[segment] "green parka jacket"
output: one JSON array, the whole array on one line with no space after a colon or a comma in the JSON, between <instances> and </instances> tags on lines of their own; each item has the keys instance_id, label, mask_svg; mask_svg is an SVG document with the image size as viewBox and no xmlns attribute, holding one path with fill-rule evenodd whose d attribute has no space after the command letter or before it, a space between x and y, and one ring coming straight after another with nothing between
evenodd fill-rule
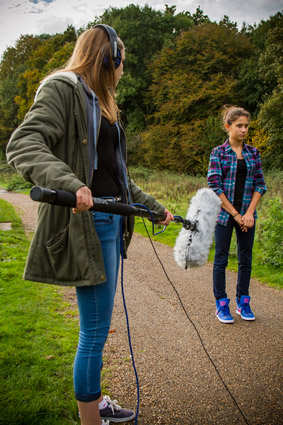
<instances>
[{"instance_id":1,"label":"green parka jacket","mask_svg":"<svg viewBox=\"0 0 283 425\"><path fill-rule=\"evenodd\" d=\"M6 153L9 164L28 181L36 185L53 189L60 189L76 193L79 188L85 185L90 186L89 176L90 166L88 144L86 100L82 85L75 74L70 72L61 72L46 79L37 94L35 101L23 122L13 134L8 144ZM102 283L106 280L101 247L94 225L91 212L87 211L73 215L72 209L41 203L38 208L38 222L30 248L24 273L24 278L28 280L68 286L89 286ZM143 204L152 210L163 213L165 208L151 196L145 193L132 180L129 184L133 202ZM133 219L126 229L127 246L133 233Z\"/></svg>"}]
</instances>

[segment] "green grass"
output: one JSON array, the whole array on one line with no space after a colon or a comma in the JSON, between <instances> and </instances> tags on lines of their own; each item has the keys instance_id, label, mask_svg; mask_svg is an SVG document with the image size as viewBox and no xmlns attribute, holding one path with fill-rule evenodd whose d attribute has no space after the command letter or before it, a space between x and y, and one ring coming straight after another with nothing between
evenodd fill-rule
<instances>
[{"instance_id":1,"label":"green grass","mask_svg":"<svg viewBox=\"0 0 283 425\"><path fill-rule=\"evenodd\" d=\"M0 303L1 307L0 326L0 380L1 384L0 419L1 425L58 425L79 424L76 402L73 393L73 363L77 344L79 327L77 315L70 304L64 301L62 288L49 285L24 281L22 277L29 244L22 227L22 224L11 205L0 199L0 222L12 222L12 231L0 231Z\"/></svg>"},{"instance_id":2,"label":"green grass","mask_svg":"<svg viewBox=\"0 0 283 425\"><path fill-rule=\"evenodd\" d=\"M133 168L130 170L132 179L146 192L151 194L169 210L175 215L179 215L185 218L191 198L200 187L207 187L206 177L195 177L164 172L153 171L141 168ZM260 242L260 233L257 228L253 252L253 260L252 277L259 280L264 283L277 288L283 288L283 276L281 268L267 263L263 260L264 256L264 248ZM257 209L259 217L257 227L262 226L266 218L267 210L267 206L270 200L276 197L283 199L283 172L277 172L266 174L266 183L269 191L264 196ZM145 219L145 223L152 239L173 247L176 239L181 229L181 224L171 223L168 227L165 232L156 236L152 236L152 226L150 222ZM228 270L238 271L235 234L233 234L229 256ZM142 219L137 217L135 220L135 232L147 237L147 235ZM208 259L209 262L213 262L214 254L214 246L212 246ZM163 229L159 226L155 226L155 232ZM283 227L283 223L281 223L281 228ZM278 215L279 219L282 217Z\"/></svg>"}]
</instances>

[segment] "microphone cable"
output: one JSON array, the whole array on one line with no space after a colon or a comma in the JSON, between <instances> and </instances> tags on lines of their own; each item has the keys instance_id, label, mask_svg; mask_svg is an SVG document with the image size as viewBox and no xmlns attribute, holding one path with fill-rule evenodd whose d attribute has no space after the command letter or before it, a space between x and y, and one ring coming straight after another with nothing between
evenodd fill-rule
<instances>
[{"instance_id":1,"label":"microphone cable","mask_svg":"<svg viewBox=\"0 0 283 425\"><path fill-rule=\"evenodd\" d=\"M131 355L132 363L135 375L136 380L137 394L137 403L135 421L135 425L137 425L138 416L139 410L140 394L139 385L139 381L137 371L135 364L134 356L132 347L130 331L129 321L127 309L126 304L124 289L124 261L123 238L122 219L121 217L120 224L120 232L121 266L121 289L124 309L126 320L128 337L128 341Z\"/></svg>"},{"instance_id":2,"label":"microphone cable","mask_svg":"<svg viewBox=\"0 0 283 425\"><path fill-rule=\"evenodd\" d=\"M155 254L160 264L167 279L171 285L176 294L180 304L187 318L190 322L195 330L198 337L201 343L203 349L214 368L218 376L226 390L232 399L237 408L246 424L250 425L248 421L236 400L227 385L223 379L214 362L207 350L205 346L202 338L195 324L189 315L175 286L169 277L163 264L157 252L149 233L143 217L141 217L148 237Z\"/></svg>"}]
</instances>

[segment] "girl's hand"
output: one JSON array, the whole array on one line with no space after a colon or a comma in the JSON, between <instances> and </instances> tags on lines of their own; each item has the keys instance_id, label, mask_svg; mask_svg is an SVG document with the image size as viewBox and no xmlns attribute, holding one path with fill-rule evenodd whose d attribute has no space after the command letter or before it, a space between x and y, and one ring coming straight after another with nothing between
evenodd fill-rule
<instances>
[{"instance_id":1,"label":"girl's hand","mask_svg":"<svg viewBox=\"0 0 283 425\"><path fill-rule=\"evenodd\" d=\"M250 213L247 211L243 216L242 218L243 222L244 225L248 228L252 228L254 225L254 215L251 213Z\"/></svg>"},{"instance_id":2,"label":"girl's hand","mask_svg":"<svg viewBox=\"0 0 283 425\"><path fill-rule=\"evenodd\" d=\"M89 210L93 205L92 193L91 192L89 188L85 186L82 186L76 193L77 203L76 208L73 208L72 210L74 214L84 211Z\"/></svg>"},{"instance_id":3,"label":"girl's hand","mask_svg":"<svg viewBox=\"0 0 283 425\"><path fill-rule=\"evenodd\" d=\"M164 213L166 216L165 220L157 222L159 223L157 224L161 224L166 226L171 222L169 221L174 221L174 218L171 212L170 212L166 209L165 208Z\"/></svg>"},{"instance_id":4,"label":"girl's hand","mask_svg":"<svg viewBox=\"0 0 283 425\"><path fill-rule=\"evenodd\" d=\"M248 228L247 227L244 223L243 221L243 217L239 214L237 214L234 218L234 219L239 225L242 231L243 231L247 232Z\"/></svg>"}]
</instances>

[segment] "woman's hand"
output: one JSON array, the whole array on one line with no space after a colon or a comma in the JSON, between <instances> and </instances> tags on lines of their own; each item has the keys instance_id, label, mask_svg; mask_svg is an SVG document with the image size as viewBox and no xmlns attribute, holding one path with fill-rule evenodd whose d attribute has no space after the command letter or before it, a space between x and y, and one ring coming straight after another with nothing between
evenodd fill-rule
<instances>
[{"instance_id":1,"label":"woman's hand","mask_svg":"<svg viewBox=\"0 0 283 425\"><path fill-rule=\"evenodd\" d=\"M170 221L174 221L174 218L171 212L170 212L166 209L165 208L164 213L166 216L165 220L161 221L160 221L157 223L163 225L167 226L170 222Z\"/></svg>"},{"instance_id":2,"label":"woman's hand","mask_svg":"<svg viewBox=\"0 0 283 425\"><path fill-rule=\"evenodd\" d=\"M88 210L93 206L93 202L91 190L87 187L83 185L76 193L77 202L76 206L77 207L72 209L74 214L84 211Z\"/></svg>"}]
</instances>

